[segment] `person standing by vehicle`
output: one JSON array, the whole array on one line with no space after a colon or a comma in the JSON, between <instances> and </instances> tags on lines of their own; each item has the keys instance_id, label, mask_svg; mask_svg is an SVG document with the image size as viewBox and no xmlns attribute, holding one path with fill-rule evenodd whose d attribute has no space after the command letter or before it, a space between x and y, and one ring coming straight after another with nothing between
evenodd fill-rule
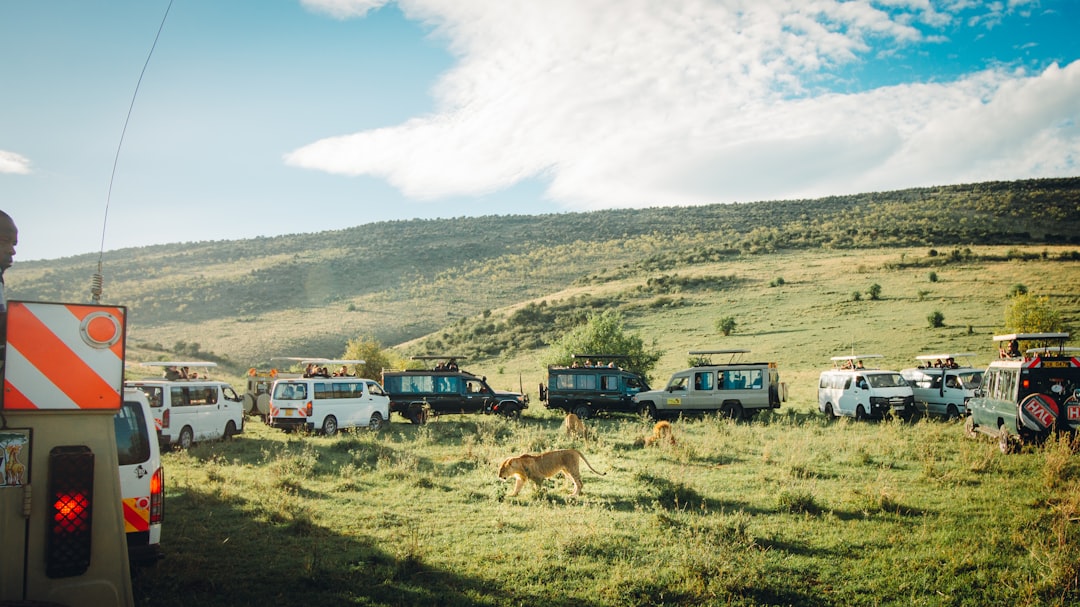
<instances>
[{"instance_id":1,"label":"person standing by vehicle","mask_svg":"<svg viewBox=\"0 0 1080 607\"><path fill-rule=\"evenodd\" d=\"M6 296L4 290L4 273L12 264L18 237L18 232L13 219L6 213L0 210L0 380L2 380L6 355L6 321L7 309ZM2 394L0 394L0 403L2 403Z\"/></svg>"}]
</instances>

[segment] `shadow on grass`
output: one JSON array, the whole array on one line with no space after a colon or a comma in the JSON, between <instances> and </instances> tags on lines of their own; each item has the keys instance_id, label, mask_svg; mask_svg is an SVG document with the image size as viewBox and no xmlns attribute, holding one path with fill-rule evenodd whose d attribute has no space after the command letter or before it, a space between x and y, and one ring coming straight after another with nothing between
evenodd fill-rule
<instances>
[{"instance_id":1,"label":"shadow on grass","mask_svg":"<svg viewBox=\"0 0 1080 607\"><path fill-rule=\"evenodd\" d=\"M225 498L211 487L191 489L170 498L162 542L166 555L160 564L139 570L132 581L136 604L160 607L200 605L205 607L226 606L448 605L553 605L557 607L595 604L580 598L550 596L543 587L532 593L512 584L468 576L430 565L405 541L393 555L366 537L316 525L305 512L295 520L276 523L262 521L251 503L243 497Z\"/></svg>"}]
</instances>

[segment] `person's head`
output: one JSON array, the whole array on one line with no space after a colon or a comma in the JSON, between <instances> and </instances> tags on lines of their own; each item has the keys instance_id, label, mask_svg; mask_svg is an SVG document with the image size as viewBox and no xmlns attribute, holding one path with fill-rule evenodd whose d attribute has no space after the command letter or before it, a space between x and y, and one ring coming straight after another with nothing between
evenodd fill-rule
<instances>
[{"instance_id":1,"label":"person's head","mask_svg":"<svg viewBox=\"0 0 1080 607\"><path fill-rule=\"evenodd\" d=\"M0 275L8 268L12 265L18 238L18 231L13 220L7 213L0 211Z\"/></svg>"}]
</instances>

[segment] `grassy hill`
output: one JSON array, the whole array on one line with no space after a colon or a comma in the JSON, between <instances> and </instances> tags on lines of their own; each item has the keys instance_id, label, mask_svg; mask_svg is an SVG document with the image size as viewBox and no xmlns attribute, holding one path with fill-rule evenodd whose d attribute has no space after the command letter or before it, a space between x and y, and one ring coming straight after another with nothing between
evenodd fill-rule
<instances>
[{"instance_id":1,"label":"grassy hill","mask_svg":"<svg viewBox=\"0 0 1080 607\"><path fill-rule=\"evenodd\" d=\"M233 373L280 355L338 356L349 339L363 334L391 345L434 351L450 347L467 353L475 366L509 384L539 377L535 353L591 309L618 307L634 327L668 351L659 368L661 374L683 365L686 349L717 344L716 318L733 315L739 328L722 343L783 360L791 370L811 369L838 351L894 350L898 365L925 348L946 346L986 352L989 334L1002 324L1004 294L1016 282L1050 298L1075 320L1080 236L1080 178L975 184L807 200L528 216L507 216L383 222L338 231L232 241L182 243L105 252L105 301L129 306L131 359L181 355L223 361ZM85 256L21 263L8 274L9 298L86 301L98 255ZM883 300L854 302L852 294L881 284ZM924 317L936 308L945 315L946 328L930 332Z\"/></svg>"}]
</instances>

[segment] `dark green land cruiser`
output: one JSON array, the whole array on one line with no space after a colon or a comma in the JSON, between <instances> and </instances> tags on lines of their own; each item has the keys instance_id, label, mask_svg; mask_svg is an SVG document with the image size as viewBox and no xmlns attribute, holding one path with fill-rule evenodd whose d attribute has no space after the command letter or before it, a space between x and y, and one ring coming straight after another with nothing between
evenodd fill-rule
<instances>
[{"instance_id":1,"label":"dark green land cruiser","mask_svg":"<svg viewBox=\"0 0 1080 607\"><path fill-rule=\"evenodd\" d=\"M966 434L974 438L980 432L998 439L1002 453L1011 453L1021 444L1042 442L1055 431L1076 433L1080 428L1080 349L1063 347L1069 333L1032 333L994 336L994 341L1011 344L998 350L1000 359L990 363L974 396L967 402ZM1023 351L1021 345L1034 346Z\"/></svg>"},{"instance_id":2,"label":"dark green land cruiser","mask_svg":"<svg viewBox=\"0 0 1080 607\"><path fill-rule=\"evenodd\" d=\"M413 360L440 361L431 369L382 370L382 384L390 399L390 412L395 412L415 424L424 424L430 415L462 413L492 413L516 418L528 405L528 397L518 393L494 390L486 383L486 378L460 369L457 362L461 357L433 356L412 356Z\"/></svg>"},{"instance_id":3,"label":"dark green land cruiser","mask_svg":"<svg viewBox=\"0 0 1080 607\"><path fill-rule=\"evenodd\" d=\"M548 366L548 383L539 385L540 398L547 408L571 412L585 420L599 412L637 412L637 406L633 401L633 395L650 389L646 380L637 374L617 367L615 362L627 357L612 355L593 355L573 354L574 362L569 366Z\"/></svg>"}]
</instances>

